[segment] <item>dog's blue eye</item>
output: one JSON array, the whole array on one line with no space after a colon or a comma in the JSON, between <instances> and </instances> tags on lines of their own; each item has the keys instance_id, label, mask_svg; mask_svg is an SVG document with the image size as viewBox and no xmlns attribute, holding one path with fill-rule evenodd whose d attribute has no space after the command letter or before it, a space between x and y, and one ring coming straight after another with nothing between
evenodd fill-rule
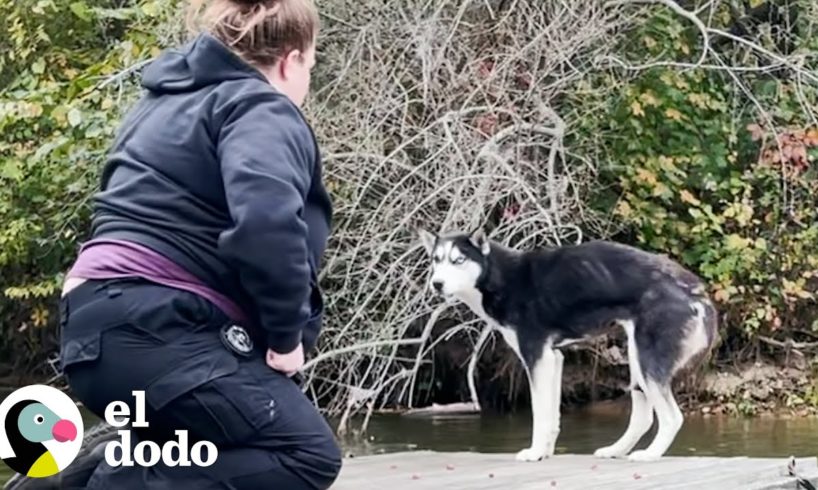
<instances>
[{"instance_id":1,"label":"dog's blue eye","mask_svg":"<svg viewBox=\"0 0 818 490\"><path fill-rule=\"evenodd\" d=\"M465 261L465 257L461 256L456 258L452 261L455 264L460 264L464 262Z\"/></svg>"}]
</instances>

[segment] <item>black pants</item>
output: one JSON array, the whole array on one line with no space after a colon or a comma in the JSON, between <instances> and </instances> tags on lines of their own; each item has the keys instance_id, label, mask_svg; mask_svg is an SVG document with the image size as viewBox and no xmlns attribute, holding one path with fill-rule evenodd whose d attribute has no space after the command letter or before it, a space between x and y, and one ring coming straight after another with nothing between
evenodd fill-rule
<instances>
[{"instance_id":1,"label":"black pants","mask_svg":"<svg viewBox=\"0 0 818 490\"><path fill-rule=\"evenodd\" d=\"M73 394L96 415L102 418L109 403L120 400L129 406L133 424L137 402L131 391L145 391L147 428L129 427L134 445L145 439L159 444L176 439L175 430L187 430L191 446L198 440L210 441L218 446L218 458L212 466L169 467L160 462L151 468L99 465L87 487L93 489L135 489L196 488L310 490L330 488L341 468L341 456L330 427L292 379L269 368L264 361L265 347L258 345L249 358L229 351L221 342L218 329L230 320L216 307L197 295L139 280L89 281L69 292L62 300L61 322L62 326L61 350L63 368Z\"/></svg>"}]
</instances>

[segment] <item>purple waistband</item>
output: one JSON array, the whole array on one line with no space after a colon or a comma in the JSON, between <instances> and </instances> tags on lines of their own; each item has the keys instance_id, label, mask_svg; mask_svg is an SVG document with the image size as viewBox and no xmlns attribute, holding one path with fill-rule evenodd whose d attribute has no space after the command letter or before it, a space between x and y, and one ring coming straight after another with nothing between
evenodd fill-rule
<instances>
[{"instance_id":1,"label":"purple waistband","mask_svg":"<svg viewBox=\"0 0 818 490\"><path fill-rule=\"evenodd\" d=\"M163 285L187 291L201 296L213 303L235 322L247 324L247 316L237 304L225 296L208 287L199 279L166 257L144 246L132 242L117 240L99 239L87 242L82 247L78 257L68 274L68 277L92 279L106 279L136 276Z\"/></svg>"}]
</instances>

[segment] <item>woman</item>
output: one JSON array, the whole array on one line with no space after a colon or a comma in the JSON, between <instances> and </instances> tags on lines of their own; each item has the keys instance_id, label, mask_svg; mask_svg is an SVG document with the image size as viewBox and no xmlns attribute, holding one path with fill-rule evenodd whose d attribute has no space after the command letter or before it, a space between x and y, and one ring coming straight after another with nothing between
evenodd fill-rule
<instances>
[{"instance_id":1,"label":"woman","mask_svg":"<svg viewBox=\"0 0 818 490\"><path fill-rule=\"evenodd\" d=\"M142 84L147 91L123 121L102 175L101 189L96 198L91 240L84 245L68 276L63 294L61 354L64 371L75 396L101 418L110 402L124 401L135 414L134 390L145 391L148 427L132 427L132 440L176 441L175 429L188 430L191 445L198 439L214 442L220 450L216 463L208 467L111 467L102 461L84 488L270 488L294 490L328 488L340 470L341 456L329 427L292 378L318 335L323 307L316 277L330 228L331 205L321 181L320 157L313 133L299 109L308 91L319 18L310 0L216 0L205 10L206 29L181 49L167 51L144 70Z\"/></svg>"}]
</instances>

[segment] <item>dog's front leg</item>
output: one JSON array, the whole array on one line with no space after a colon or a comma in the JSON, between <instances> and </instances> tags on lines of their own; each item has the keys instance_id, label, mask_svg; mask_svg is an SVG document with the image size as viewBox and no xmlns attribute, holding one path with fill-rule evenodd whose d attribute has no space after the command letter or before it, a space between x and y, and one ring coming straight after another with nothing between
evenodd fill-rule
<instances>
[{"instance_id":1,"label":"dog's front leg","mask_svg":"<svg viewBox=\"0 0 818 490\"><path fill-rule=\"evenodd\" d=\"M562 377L564 357L561 351L555 349L554 354L550 404L551 402L551 421L548 445L546 449L546 456L550 457L555 453L556 443L560 433L561 425L561 413L560 409L561 403L561 391Z\"/></svg>"},{"instance_id":2,"label":"dog's front leg","mask_svg":"<svg viewBox=\"0 0 818 490\"><path fill-rule=\"evenodd\" d=\"M519 451L516 456L517 461L538 461L553 454L553 443L552 439L554 418L553 414L555 387L555 370L557 359L555 352L550 348L545 348L540 358L528 369L528 373L533 421L532 426L532 438L531 447Z\"/></svg>"}]
</instances>

